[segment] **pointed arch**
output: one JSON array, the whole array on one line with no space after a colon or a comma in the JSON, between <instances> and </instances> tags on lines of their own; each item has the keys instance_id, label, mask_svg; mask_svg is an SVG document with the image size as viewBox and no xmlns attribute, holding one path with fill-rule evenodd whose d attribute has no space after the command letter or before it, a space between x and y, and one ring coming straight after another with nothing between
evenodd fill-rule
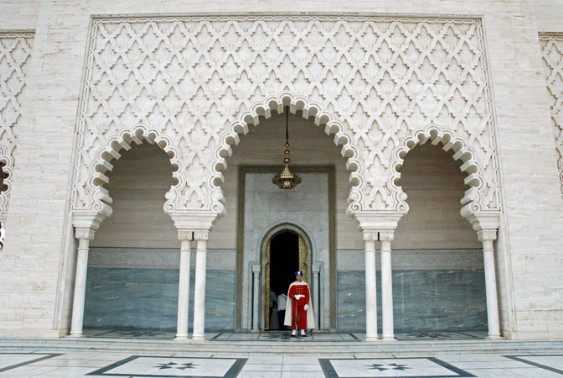
<instances>
[{"instance_id":1,"label":"pointed arch","mask_svg":"<svg viewBox=\"0 0 563 378\"><path fill-rule=\"evenodd\" d=\"M211 167L211 176L209 181L212 209L220 216L225 210L223 203L224 199L221 186L224 182L222 171L227 169L227 158L233 155L231 146L240 144L240 135L247 135L250 125L257 126L260 122L260 117L268 119L272 116L272 111L283 113L285 106L289 106L290 112L294 114L301 110L304 119L312 119L317 127L324 126L325 134L334 136L334 144L341 147L341 154L346 160L346 168L350 172L349 181L352 186L348 199L348 213L352 214L361 209L361 203L363 196L361 190L364 180L362 176L364 165L359 156L358 149L351 134L345 130L344 125L333 117L329 112L324 111L320 105L309 101L303 97L295 96L290 93L283 93L278 96L268 97L264 101L254 104L249 110L241 112L236 120L230 123L221 137Z\"/></svg>"},{"instance_id":2,"label":"pointed arch","mask_svg":"<svg viewBox=\"0 0 563 378\"><path fill-rule=\"evenodd\" d=\"M310 236L300 227L292 223L283 222L278 224L266 231L261 242L261 252L260 254L262 274L261 287L263 289L262 298L263 303L261 307L261 311L268 316L264 318L263 329L269 328L269 318L268 300L272 287L270 286L272 261L271 242L278 236L284 233L289 233L294 235L298 244L297 249L297 260L299 265L293 268L289 277L294 277L293 272L300 270L304 272L304 280L310 283L313 288L314 283L311 280L313 271L312 268L314 258L313 253L313 243ZM292 279L287 282L288 287L293 280Z\"/></svg>"},{"instance_id":3,"label":"pointed arch","mask_svg":"<svg viewBox=\"0 0 563 378\"><path fill-rule=\"evenodd\" d=\"M415 130L411 135L404 139L401 145L394 152L391 164L391 179L390 184L394 191L394 195L398 205L398 210L405 214L408 212L407 196L398 182L401 176L400 170L408 152L417 146L430 142L434 145L442 144L442 149L447 152L452 150L454 160L461 161L460 167L461 171L467 174L463 182L469 187L461 200L462 208L460 212L463 217L467 218L472 215L478 213L482 208L480 201L480 190L485 182L482 173L481 165L477 160L474 152L469 148L464 140L458 137L451 131L442 130L437 126L431 125L425 129ZM493 183L487 183L492 186L497 186Z\"/></svg>"}]
</instances>

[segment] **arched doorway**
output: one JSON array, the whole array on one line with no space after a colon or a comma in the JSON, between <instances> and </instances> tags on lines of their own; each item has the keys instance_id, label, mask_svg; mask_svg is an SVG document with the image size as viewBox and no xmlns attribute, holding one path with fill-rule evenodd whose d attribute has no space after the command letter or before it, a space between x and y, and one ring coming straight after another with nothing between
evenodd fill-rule
<instances>
[{"instance_id":1,"label":"arched doorway","mask_svg":"<svg viewBox=\"0 0 563 378\"><path fill-rule=\"evenodd\" d=\"M276 296L282 293L286 293L290 284L295 280L295 271L299 270L303 271L305 282L311 275L311 256L310 245L302 231L295 227L290 225L284 225L274 231L266 241L264 250L263 261L263 274L264 322L264 330L279 330L283 324L283 319L278 319L278 326L271 324L271 320L272 312L270 306L271 302L270 298L272 291Z\"/></svg>"}]
</instances>

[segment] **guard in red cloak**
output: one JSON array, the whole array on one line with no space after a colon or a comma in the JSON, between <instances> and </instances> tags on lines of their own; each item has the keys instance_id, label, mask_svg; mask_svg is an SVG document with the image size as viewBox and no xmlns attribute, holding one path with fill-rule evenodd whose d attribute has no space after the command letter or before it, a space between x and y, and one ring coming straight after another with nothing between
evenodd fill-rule
<instances>
[{"instance_id":1,"label":"guard in red cloak","mask_svg":"<svg viewBox=\"0 0 563 378\"><path fill-rule=\"evenodd\" d=\"M291 337L297 337L297 329L299 329L301 337L306 337L306 330L315 328L311 296L308 284L302 280L303 273L300 270L295 273L296 277L296 281L292 283L289 287L287 296L288 300L287 306L289 311L286 311L286 315L284 320L284 324L292 328Z\"/></svg>"}]
</instances>

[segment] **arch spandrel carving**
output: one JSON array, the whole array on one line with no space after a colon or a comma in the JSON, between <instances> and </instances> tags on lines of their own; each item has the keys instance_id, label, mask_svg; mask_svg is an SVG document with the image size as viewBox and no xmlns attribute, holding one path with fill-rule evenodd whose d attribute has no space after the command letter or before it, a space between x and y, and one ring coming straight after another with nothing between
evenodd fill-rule
<instances>
[{"instance_id":1,"label":"arch spandrel carving","mask_svg":"<svg viewBox=\"0 0 563 378\"><path fill-rule=\"evenodd\" d=\"M498 194L497 165L487 67L480 18L437 18L343 15L253 15L98 18L93 20L81 111L79 151L83 151L77 164L74 209L91 208L93 185L90 179L99 151L121 132L142 124L166 136L177 151L177 159L186 165L177 171L182 178L172 192L168 204L175 212L186 208L219 213L223 212L220 172L230 151L229 145L236 144L248 125L257 123L259 117L269 117L272 110L278 111L280 93L291 93L291 105L304 111L304 117L311 118L342 146L353 188L349 196L349 211L399 211L404 201L397 193L390 170L395 150L422 125L435 125L438 129L451 132L464 141L480 163L482 186L479 199L493 205Z\"/></svg>"},{"instance_id":2,"label":"arch spandrel carving","mask_svg":"<svg viewBox=\"0 0 563 378\"><path fill-rule=\"evenodd\" d=\"M544 34L540 35L540 41L546 81L549 97L551 101L551 116L556 147L557 159L557 164L561 187L561 192L563 195L563 33L554 33L552 34Z\"/></svg>"},{"instance_id":3,"label":"arch spandrel carving","mask_svg":"<svg viewBox=\"0 0 563 378\"><path fill-rule=\"evenodd\" d=\"M21 96L26 86L26 78L27 68L30 61L34 37L34 33L28 32L0 32L0 91L4 97L0 107L0 151L0 160L4 177L2 181L3 187L0 192L0 221L4 221L7 216L14 165L14 152L17 141L17 126L22 115Z\"/></svg>"}]
</instances>

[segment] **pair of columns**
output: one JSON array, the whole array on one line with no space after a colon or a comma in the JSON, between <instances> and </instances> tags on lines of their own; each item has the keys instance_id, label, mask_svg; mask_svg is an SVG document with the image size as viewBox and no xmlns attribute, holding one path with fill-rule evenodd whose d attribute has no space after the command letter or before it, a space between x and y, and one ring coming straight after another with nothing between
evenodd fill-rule
<instances>
[{"instance_id":1,"label":"pair of columns","mask_svg":"<svg viewBox=\"0 0 563 378\"><path fill-rule=\"evenodd\" d=\"M393 237L393 231L377 232L364 231L365 254L366 302L366 341L379 341L377 326L377 294L376 271L376 253L375 244L378 240L381 244L381 269L382 341L395 341L394 333L393 310L392 277L391 244ZM483 245L484 270L485 276L488 331L488 339L500 339L500 329L495 266L494 247L493 243L496 238L496 228L487 230L477 225L476 229L479 239Z\"/></svg>"},{"instance_id":2,"label":"pair of columns","mask_svg":"<svg viewBox=\"0 0 563 378\"><path fill-rule=\"evenodd\" d=\"M392 277L391 250L391 242L393 239L393 232L364 232L365 251L366 309L366 341L374 341L378 340L377 321L377 294L376 271L376 255L375 242L379 240L381 243L381 267L382 313L382 341L389 341L395 340L394 335L393 312Z\"/></svg>"},{"instance_id":3,"label":"pair of columns","mask_svg":"<svg viewBox=\"0 0 563 378\"><path fill-rule=\"evenodd\" d=\"M206 262L208 231L199 231L195 232L179 231L179 237L181 241L179 279L178 314L176 339L180 341L189 339L188 334L188 323L190 283L191 253L190 246L192 242L196 242L196 263L194 297L194 314L192 339L196 341L203 341L205 337L205 297L206 275ZM97 227L76 227L75 235L79 242L77 254L74 293L70 337L83 337L83 326L89 247L90 240L93 240Z\"/></svg>"},{"instance_id":4,"label":"pair of columns","mask_svg":"<svg viewBox=\"0 0 563 378\"><path fill-rule=\"evenodd\" d=\"M205 318L205 298L206 276L206 262L208 231L201 231L197 232L179 232L181 242L178 303L177 330L176 339L180 341L183 340L188 340L188 328L190 281L191 259L191 253L190 246L192 241L196 241L196 265L194 295L194 309L193 330L192 339L198 341L203 341L205 338L204 332Z\"/></svg>"}]
</instances>

